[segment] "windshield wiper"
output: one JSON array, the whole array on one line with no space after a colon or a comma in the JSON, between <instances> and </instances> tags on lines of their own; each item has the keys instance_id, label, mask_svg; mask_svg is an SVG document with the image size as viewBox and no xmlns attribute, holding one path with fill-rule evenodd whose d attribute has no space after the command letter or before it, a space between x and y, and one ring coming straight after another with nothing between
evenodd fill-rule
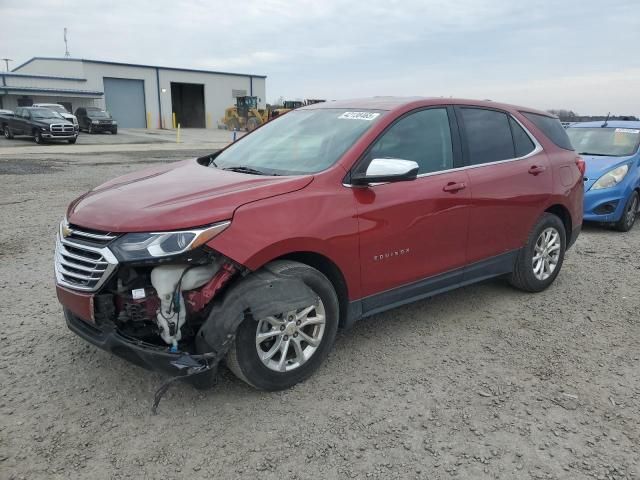
<instances>
[{"instance_id":1,"label":"windshield wiper","mask_svg":"<svg viewBox=\"0 0 640 480\"><path fill-rule=\"evenodd\" d=\"M579 152L579 155L599 156L611 156L613 155L609 155L601 153L582 152Z\"/></svg>"},{"instance_id":2,"label":"windshield wiper","mask_svg":"<svg viewBox=\"0 0 640 480\"><path fill-rule=\"evenodd\" d=\"M257 175L269 175L278 176L274 174L269 174L260 170L255 169L247 166L234 166L230 167L222 168L222 170L231 171L235 172L242 173Z\"/></svg>"}]
</instances>

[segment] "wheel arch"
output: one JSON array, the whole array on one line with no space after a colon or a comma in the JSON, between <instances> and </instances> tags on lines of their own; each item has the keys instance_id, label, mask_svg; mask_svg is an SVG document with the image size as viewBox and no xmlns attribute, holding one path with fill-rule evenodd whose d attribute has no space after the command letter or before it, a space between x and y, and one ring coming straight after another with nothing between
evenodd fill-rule
<instances>
[{"instance_id":1,"label":"wheel arch","mask_svg":"<svg viewBox=\"0 0 640 480\"><path fill-rule=\"evenodd\" d=\"M324 274L332 284L338 297L340 313L339 326L344 327L347 320L349 297L348 287L344 276L338 265L325 255L311 251L298 251L288 253L272 259L269 261L282 260L287 260L299 262L314 268Z\"/></svg>"},{"instance_id":2,"label":"wheel arch","mask_svg":"<svg viewBox=\"0 0 640 480\"><path fill-rule=\"evenodd\" d=\"M560 218L565 228L565 233L568 239L571 235L573 228L573 224L571 214L569 210L563 205L559 204L554 204L547 208L544 212L553 214Z\"/></svg>"}]
</instances>

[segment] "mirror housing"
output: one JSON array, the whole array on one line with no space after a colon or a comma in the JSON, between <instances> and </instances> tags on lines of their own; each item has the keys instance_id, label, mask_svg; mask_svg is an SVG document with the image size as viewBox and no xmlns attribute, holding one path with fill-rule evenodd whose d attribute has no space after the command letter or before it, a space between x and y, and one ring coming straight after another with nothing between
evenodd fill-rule
<instances>
[{"instance_id":1,"label":"mirror housing","mask_svg":"<svg viewBox=\"0 0 640 480\"><path fill-rule=\"evenodd\" d=\"M365 173L353 174L350 181L354 185L367 185L373 183L383 183L414 180L417 177L419 166L415 161L391 158L386 158L382 159L372 159Z\"/></svg>"}]
</instances>

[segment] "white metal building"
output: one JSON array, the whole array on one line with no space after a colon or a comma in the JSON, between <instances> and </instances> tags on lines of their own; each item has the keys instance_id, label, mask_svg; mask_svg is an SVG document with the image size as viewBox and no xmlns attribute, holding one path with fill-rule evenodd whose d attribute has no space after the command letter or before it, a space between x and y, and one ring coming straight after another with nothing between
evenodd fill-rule
<instances>
[{"instance_id":1,"label":"white metal building","mask_svg":"<svg viewBox=\"0 0 640 480\"><path fill-rule=\"evenodd\" d=\"M266 76L121 63L82 59L35 57L10 72L0 72L0 108L11 109L36 103L60 103L73 113L78 107L97 106L108 109L121 128L173 128L173 116L182 127L216 128L226 108L234 104L236 96L249 95L258 97L260 109L265 107L266 87Z\"/></svg>"}]
</instances>

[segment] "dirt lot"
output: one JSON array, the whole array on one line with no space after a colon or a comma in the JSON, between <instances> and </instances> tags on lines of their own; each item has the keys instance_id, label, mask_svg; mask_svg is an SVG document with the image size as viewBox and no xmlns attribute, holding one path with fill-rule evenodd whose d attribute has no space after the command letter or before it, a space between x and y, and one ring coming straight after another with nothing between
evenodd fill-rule
<instances>
[{"instance_id":1,"label":"dirt lot","mask_svg":"<svg viewBox=\"0 0 640 480\"><path fill-rule=\"evenodd\" d=\"M512 290L503 281L493 281L453 292L371 318L340 334L333 353L313 378L289 391L273 393L256 392L224 370L218 387L205 394L181 383L169 391L155 417L150 412L152 397L162 378L90 346L66 329L53 289L52 256L55 230L70 199L106 179L167 159L179 159L196 152L154 152L0 156L0 286L3 326L0 335L0 478L47 478L249 478L422 478L437 479L528 478L609 479L640 478L640 225L627 235L589 226L569 253L559 280L547 291L533 296Z\"/></svg>"}]
</instances>

